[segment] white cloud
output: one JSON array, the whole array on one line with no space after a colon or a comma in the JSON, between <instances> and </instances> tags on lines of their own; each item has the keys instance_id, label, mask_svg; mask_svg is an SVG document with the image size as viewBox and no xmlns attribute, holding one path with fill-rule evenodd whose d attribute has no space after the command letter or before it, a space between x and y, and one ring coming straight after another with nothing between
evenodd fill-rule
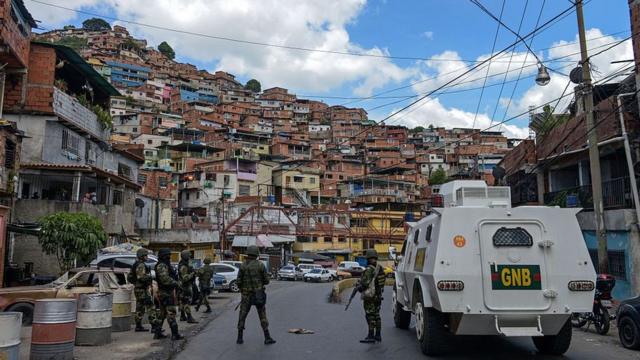
<instances>
[{"instance_id":1,"label":"white cloud","mask_svg":"<svg viewBox=\"0 0 640 360\"><path fill-rule=\"evenodd\" d=\"M418 126L426 127L430 125L439 126L443 126L448 128L457 127L471 128L474 124L474 113L455 108L447 108L436 98L422 100L412 111L402 113L388 121L387 124L401 124L412 128ZM516 138L526 138L528 135L528 129L506 124L500 128L504 131L506 136ZM488 128L492 123L490 117L485 114L478 114L475 123L475 128L480 129ZM492 129L498 131L498 126Z\"/></svg>"},{"instance_id":2,"label":"white cloud","mask_svg":"<svg viewBox=\"0 0 640 360\"><path fill-rule=\"evenodd\" d=\"M434 32L432 31L426 31L421 34L422 36L423 37L428 40L432 40L434 35Z\"/></svg>"},{"instance_id":3,"label":"white cloud","mask_svg":"<svg viewBox=\"0 0 640 360\"><path fill-rule=\"evenodd\" d=\"M69 24L69 22L77 17L76 13L68 10L44 5L35 2L27 1L25 5L26 5L29 11L35 19L40 21L46 30L53 29ZM100 0L66 0L58 4L68 8L78 9L90 6L94 6L100 3Z\"/></svg>"},{"instance_id":4,"label":"white cloud","mask_svg":"<svg viewBox=\"0 0 640 360\"><path fill-rule=\"evenodd\" d=\"M265 43L332 51L365 53L381 55L387 54L386 50L377 47L363 48L352 42L346 27L360 15L367 0L288 1L285 5L279 0L252 1L248 0L145 0L131 1L103 0L102 4L109 4L119 18L198 33ZM349 56L266 47L219 40L133 25L124 23L133 35L146 38L151 46L166 41L173 47L179 58L215 64L212 70L221 69L240 76L259 79L264 87L281 86L304 91L325 92L348 84L354 87L354 93L361 96L369 96L373 91L391 83L396 83L404 80L413 74L412 70L399 67L388 59L380 58ZM48 7L32 3L31 8L47 11ZM74 0L77 6L93 2L90 0Z\"/></svg>"}]
</instances>

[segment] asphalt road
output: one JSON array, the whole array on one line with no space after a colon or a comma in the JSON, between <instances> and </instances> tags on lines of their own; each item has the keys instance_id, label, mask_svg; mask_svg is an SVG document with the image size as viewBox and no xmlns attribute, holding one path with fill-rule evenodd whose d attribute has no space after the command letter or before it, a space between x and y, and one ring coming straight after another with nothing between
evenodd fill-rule
<instances>
[{"instance_id":1,"label":"asphalt road","mask_svg":"<svg viewBox=\"0 0 640 360\"><path fill-rule=\"evenodd\" d=\"M401 330L394 327L390 308L391 288L386 288L383 309L383 342L375 345L361 344L357 341L366 335L366 325L360 300L357 296L348 312L344 312L344 305L327 303L331 284L309 284L301 282L274 282L269 286L267 311L272 336L278 341L275 345L265 346L257 315L254 308L247 319L244 345L235 345L237 314L233 309L239 300L234 300L223 313L196 336L188 340L184 350L178 354L177 359L223 359L227 360L256 359L266 360L287 359L311 360L318 359L404 359L423 358L415 339L415 329ZM547 359L537 354L529 338L508 339L495 337L465 337L456 339L455 349L445 358L450 359ZM614 334L604 337L578 329L574 334L571 347L564 359L640 359L640 352L626 350L618 344ZM286 331L291 328L302 328L313 330L316 334L306 335L291 334Z\"/></svg>"}]
</instances>

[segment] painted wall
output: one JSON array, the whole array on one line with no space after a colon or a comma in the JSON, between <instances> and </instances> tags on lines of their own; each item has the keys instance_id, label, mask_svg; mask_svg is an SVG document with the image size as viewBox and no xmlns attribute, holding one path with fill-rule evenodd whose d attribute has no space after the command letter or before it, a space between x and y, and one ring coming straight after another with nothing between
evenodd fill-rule
<instances>
[{"instance_id":1,"label":"painted wall","mask_svg":"<svg viewBox=\"0 0 640 360\"><path fill-rule=\"evenodd\" d=\"M628 298L632 296L630 278L632 275L632 268L629 253L629 231L607 231L607 242L608 250L612 251L624 251L625 255L626 275L627 275L625 279L616 278L616 284L613 293L613 297L620 300ZM588 249L597 251L598 246L595 231L587 230L582 232L585 242L587 245ZM593 265L597 268L597 264Z\"/></svg>"}]
</instances>

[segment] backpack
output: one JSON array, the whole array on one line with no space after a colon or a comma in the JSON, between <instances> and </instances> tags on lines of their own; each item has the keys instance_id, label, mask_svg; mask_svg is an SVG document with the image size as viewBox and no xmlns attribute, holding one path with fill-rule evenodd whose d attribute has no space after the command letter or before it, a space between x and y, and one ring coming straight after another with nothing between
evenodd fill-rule
<instances>
[{"instance_id":1,"label":"backpack","mask_svg":"<svg viewBox=\"0 0 640 360\"><path fill-rule=\"evenodd\" d=\"M375 297L376 293L376 283L379 271L381 267L382 266L376 265L376 268L373 277L369 283L367 288L366 289L362 294L362 298L367 300L372 299Z\"/></svg>"}]
</instances>

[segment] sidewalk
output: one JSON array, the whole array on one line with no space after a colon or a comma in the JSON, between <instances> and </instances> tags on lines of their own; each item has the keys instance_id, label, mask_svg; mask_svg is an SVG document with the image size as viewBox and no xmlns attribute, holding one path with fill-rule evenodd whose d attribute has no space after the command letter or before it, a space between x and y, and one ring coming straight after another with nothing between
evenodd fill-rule
<instances>
[{"instance_id":1,"label":"sidewalk","mask_svg":"<svg viewBox=\"0 0 640 360\"><path fill-rule=\"evenodd\" d=\"M102 346L76 346L74 350L74 358L79 360L88 359L120 359L124 360L143 359L167 359L184 345L185 341L172 341L168 338L161 340L153 340L152 333L132 331L134 327L132 323L131 331L112 333L112 343ZM180 332L187 340L202 330L208 323L213 321L238 295L226 292L211 295L209 299L213 312L208 314L203 313L203 309L196 313L192 306L192 314L199 324L190 324L178 321ZM31 335L31 327L22 327L20 354L21 360L29 359ZM170 335L170 330L165 320L164 326L165 334ZM145 327L149 327L148 323Z\"/></svg>"}]
</instances>

